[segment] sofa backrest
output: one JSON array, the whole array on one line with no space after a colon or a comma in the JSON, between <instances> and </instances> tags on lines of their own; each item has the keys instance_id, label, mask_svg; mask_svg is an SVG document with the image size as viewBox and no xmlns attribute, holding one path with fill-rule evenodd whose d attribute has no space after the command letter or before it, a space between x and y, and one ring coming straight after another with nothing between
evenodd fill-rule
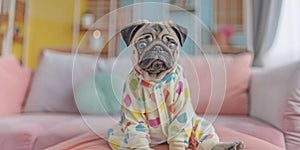
<instances>
[{"instance_id":1,"label":"sofa backrest","mask_svg":"<svg viewBox=\"0 0 300 150\"><path fill-rule=\"evenodd\" d=\"M228 54L220 56L215 56L211 55L205 56L193 56L189 57L185 56L180 58L179 62L183 67L185 73L189 81L191 97L197 113L200 114L218 113L220 111L221 114L248 114L248 84L250 68L252 60L252 56L251 53L244 53L240 54ZM56 111L77 113L72 90L72 79L73 55L63 53L47 51L44 55L34 77L25 110L26 112L37 111ZM79 64L82 67L77 67L76 74L73 78L73 86L79 86L83 81L88 79L94 72L111 72L123 80L125 80L132 67L129 57L117 59L113 58L107 59L99 59L94 56L79 55L75 58L80 61ZM49 101L56 101L49 105ZM215 110L214 108L220 108L219 110ZM216 61L216 57L218 57L218 61ZM45 80L41 83L41 79ZM210 109L206 109L209 105ZM213 75L217 73L219 75Z\"/></svg>"},{"instance_id":2,"label":"sofa backrest","mask_svg":"<svg viewBox=\"0 0 300 150\"><path fill-rule=\"evenodd\" d=\"M189 81L191 97L194 104L197 104L196 113L201 114L215 114L219 112L221 114L236 114L243 115L248 114L248 92L250 72L250 68L252 61L252 57L251 53L243 53L239 54L226 54L221 56L221 60L218 60L220 56L211 55L205 56L207 57L199 56L185 57L180 60L180 64L182 65L185 70L192 73L185 73ZM187 64L188 61L186 59L190 60L192 64ZM195 76L195 72L196 74L196 79Z\"/></svg>"},{"instance_id":3,"label":"sofa backrest","mask_svg":"<svg viewBox=\"0 0 300 150\"><path fill-rule=\"evenodd\" d=\"M284 110L286 106L286 96L290 89L290 86L294 83L296 79L292 79L294 73L299 67L300 62L298 62L271 69L256 69L252 71L251 81L250 94L251 103L250 106L250 116L263 120L268 123L271 124L281 130L282 130L282 119Z\"/></svg>"}]
</instances>

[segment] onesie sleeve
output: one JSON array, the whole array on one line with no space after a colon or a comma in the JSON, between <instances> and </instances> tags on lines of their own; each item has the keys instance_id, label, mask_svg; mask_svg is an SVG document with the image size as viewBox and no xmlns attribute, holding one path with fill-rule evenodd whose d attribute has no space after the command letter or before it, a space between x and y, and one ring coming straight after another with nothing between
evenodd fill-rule
<instances>
[{"instance_id":1,"label":"onesie sleeve","mask_svg":"<svg viewBox=\"0 0 300 150\"><path fill-rule=\"evenodd\" d=\"M174 94L173 107L174 107L173 112L173 117L168 129L168 140L169 148L173 150L182 150L188 147L188 142L192 129L192 119L194 115L194 110L190 101L189 88L187 80L184 77L182 72L179 72L179 77L177 81L175 81L175 85L176 85L174 90L175 96Z\"/></svg>"},{"instance_id":2,"label":"onesie sleeve","mask_svg":"<svg viewBox=\"0 0 300 150\"><path fill-rule=\"evenodd\" d=\"M124 142L127 143L130 148L139 150L140 149L146 150L151 148L149 146L150 141L149 132L148 126L145 123L146 118L145 116L144 109L144 105L140 98L139 99L140 94L138 86L139 86L138 80L131 75L133 74L131 74L126 81L124 88L123 98L122 103L122 115L121 119L122 131L126 137Z\"/></svg>"}]
</instances>

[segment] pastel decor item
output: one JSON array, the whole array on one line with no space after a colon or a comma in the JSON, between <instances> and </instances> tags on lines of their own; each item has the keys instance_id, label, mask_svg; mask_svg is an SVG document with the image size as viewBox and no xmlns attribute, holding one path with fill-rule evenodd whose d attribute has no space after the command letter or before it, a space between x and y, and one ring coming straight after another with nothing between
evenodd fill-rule
<instances>
[{"instance_id":1,"label":"pastel decor item","mask_svg":"<svg viewBox=\"0 0 300 150\"><path fill-rule=\"evenodd\" d=\"M230 39L231 37L234 33L234 28L232 26L228 25L226 26L224 26L220 28L220 32L224 35L225 35L227 39Z\"/></svg>"},{"instance_id":2,"label":"pastel decor item","mask_svg":"<svg viewBox=\"0 0 300 150\"><path fill-rule=\"evenodd\" d=\"M118 78L113 76L109 73L96 73L95 78L91 78L84 83L75 91L76 104L81 114L87 114L94 115L99 114L115 114L119 113L121 108L120 99L122 94L123 82L119 79ZM126 103L129 105L131 102Z\"/></svg>"},{"instance_id":3,"label":"pastel decor item","mask_svg":"<svg viewBox=\"0 0 300 150\"><path fill-rule=\"evenodd\" d=\"M91 37L90 35L89 44L91 45L89 45L92 50L98 52L100 52L102 50L103 46L103 38L100 30L96 29L98 30L95 30L93 31Z\"/></svg>"},{"instance_id":4,"label":"pastel decor item","mask_svg":"<svg viewBox=\"0 0 300 150\"><path fill-rule=\"evenodd\" d=\"M31 76L31 71L27 69L20 66L18 61L14 56L10 55L6 56L0 57L0 116L4 116L16 114L21 113L25 97L29 84Z\"/></svg>"},{"instance_id":5,"label":"pastel decor item","mask_svg":"<svg viewBox=\"0 0 300 150\"><path fill-rule=\"evenodd\" d=\"M215 35L216 41L218 43L215 43L221 46L221 47L225 47L230 45L230 39L234 32L234 28L231 26L224 26L220 28L219 33L218 31Z\"/></svg>"},{"instance_id":6,"label":"pastel decor item","mask_svg":"<svg viewBox=\"0 0 300 150\"><path fill-rule=\"evenodd\" d=\"M85 13L82 17L81 24L82 28L87 29L93 24L95 20L95 16L91 13L87 13L89 12Z\"/></svg>"}]
</instances>

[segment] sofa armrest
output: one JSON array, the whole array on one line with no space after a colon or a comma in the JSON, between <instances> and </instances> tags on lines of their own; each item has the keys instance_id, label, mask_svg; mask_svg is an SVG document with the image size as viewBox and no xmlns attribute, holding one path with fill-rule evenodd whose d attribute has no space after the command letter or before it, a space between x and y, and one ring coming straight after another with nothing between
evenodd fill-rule
<instances>
[{"instance_id":1,"label":"sofa armrest","mask_svg":"<svg viewBox=\"0 0 300 150\"><path fill-rule=\"evenodd\" d=\"M281 130L282 128L282 122L283 112L285 105L285 101L288 90L290 85L288 80L291 78L292 74L295 70L297 65L295 64L292 64L278 68L272 69L253 68L251 73L250 92L250 116L257 118L266 122L276 127Z\"/></svg>"}]
</instances>

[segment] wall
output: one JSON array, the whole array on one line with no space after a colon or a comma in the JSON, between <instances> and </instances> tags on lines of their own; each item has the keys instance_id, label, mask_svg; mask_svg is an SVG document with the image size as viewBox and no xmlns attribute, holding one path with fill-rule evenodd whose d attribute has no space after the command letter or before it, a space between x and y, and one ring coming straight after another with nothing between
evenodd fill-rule
<instances>
[{"instance_id":1,"label":"wall","mask_svg":"<svg viewBox=\"0 0 300 150\"><path fill-rule=\"evenodd\" d=\"M72 43L73 12L74 8L74 0L29 0L29 12L28 29L28 33L25 38L27 39L27 45L25 49L26 53L26 60L25 65L31 68L35 68L37 65L40 52L43 48L67 47L71 47Z\"/></svg>"},{"instance_id":2,"label":"wall","mask_svg":"<svg viewBox=\"0 0 300 150\"><path fill-rule=\"evenodd\" d=\"M21 61L22 59L22 51L23 47L22 43L14 42L12 48L12 53L15 57L16 56L17 59Z\"/></svg>"},{"instance_id":3,"label":"wall","mask_svg":"<svg viewBox=\"0 0 300 150\"><path fill-rule=\"evenodd\" d=\"M12 53L14 55L21 61L22 59L23 41L22 40L13 40ZM14 23L15 27L18 27L18 34L17 36L21 37L18 39L22 39L22 38L24 34L24 20L20 20L20 18L19 17L15 17ZM20 9L16 9L15 15L17 15L18 10L20 15L20 11L23 12L25 8L21 8L21 11ZM26 3L25 0L17 0L17 2L21 2Z\"/></svg>"},{"instance_id":4,"label":"wall","mask_svg":"<svg viewBox=\"0 0 300 150\"><path fill-rule=\"evenodd\" d=\"M214 29L214 9L213 11L214 5L214 1L212 0L201 0L199 4L200 4L199 9L200 7L200 18L203 23L206 27L203 27L202 30L201 36L202 44L206 44L208 45L212 43L211 35L210 34L212 33L208 33L209 31Z\"/></svg>"},{"instance_id":5,"label":"wall","mask_svg":"<svg viewBox=\"0 0 300 150\"><path fill-rule=\"evenodd\" d=\"M132 7L137 10L133 11L136 13L133 17L133 20L141 20L145 19L151 21L162 21L171 20L187 28L188 28L188 36L192 38L194 39L192 40L197 40L195 35L197 34L195 30L195 24L194 20L196 17L200 17L200 15L199 14L195 14L196 12L194 11L190 13L188 13L185 11L172 10L170 12L169 9L167 5L162 5L159 3L165 2L169 2L166 0L139 0L139 2L159 2L157 3L147 3L147 5L137 5L141 7ZM188 38L184 44L182 49L186 54L190 54L192 55L198 50L195 50L195 45L193 41L189 38ZM126 6L130 5L134 3L134 0L126 1L124 0L120 2L121 6ZM119 47L120 53L126 46L121 39L120 43ZM192 4L197 4L192 0L187 0ZM201 7L199 6L195 6L196 9ZM200 3L196 3L199 4L200 6ZM195 41L198 42L200 41Z\"/></svg>"}]
</instances>

